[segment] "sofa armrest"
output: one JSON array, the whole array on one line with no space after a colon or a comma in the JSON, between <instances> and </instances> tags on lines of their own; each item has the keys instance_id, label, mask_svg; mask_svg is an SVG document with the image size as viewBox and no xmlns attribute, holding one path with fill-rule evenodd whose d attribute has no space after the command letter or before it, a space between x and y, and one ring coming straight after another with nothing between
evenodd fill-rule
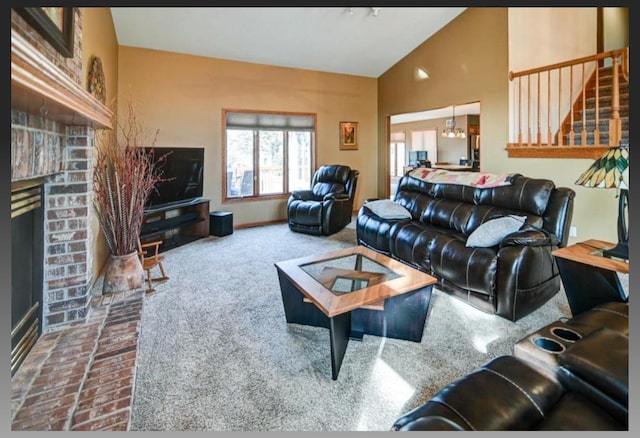
<instances>
[{"instance_id":1,"label":"sofa armrest","mask_svg":"<svg viewBox=\"0 0 640 438\"><path fill-rule=\"evenodd\" d=\"M311 190L299 190L291 192L290 198L292 199L299 200L316 200L315 196Z\"/></svg>"},{"instance_id":2,"label":"sofa armrest","mask_svg":"<svg viewBox=\"0 0 640 438\"><path fill-rule=\"evenodd\" d=\"M344 193L336 193L332 192L327 194L323 197L323 201L337 200L340 201L349 200L350 198L348 194Z\"/></svg>"},{"instance_id":3,"label":"sofa armrest","mask_svg":"<svg viewBox=\"0 0 640 438\"><path fill-rule=\"evenodd\" d=\"M552 251L558 247L551 245L547 241L541 240L538 245L518 244L515 238L511 243L503 242L496 255L497 265L495 281L496 287L496 313L513 321L517 320L538 308L548 299L549 295L537 292L542 290L557 292L560 288L560 278L557 266Z\"/></svg>"},{"instance_id":4,"label":"sofa armrest","mask_svg":"<svg viewBox=\"0 0 640 438\"><path fill-rule=\"evenodd\" d=\"M628 337L611 329L604 327L594 331L579 341L572 345L564 352L558 356L558 362L569 371L616 400L625 404L628 404Z\"/></svg>"},{"instance_id":5,"label":"sofa armrest","mask_svg":"<svg viewBox=\"0 0 640 438\"><path fill-rule=\"evenodd\" d=\"M508 246L547 246L556 248L558 244L558 239L552 234L533 229L524 229L508 235L500 244L500 248Z\"/></svg>"},{"instance_id":6,"label":"sofa armrest","mask_svg":"<svg viewBox=\"0 0 640 438\"><path fill-rule=\"evenodd\" d=\"M494 430L532 430L563 396L563 390L560 384L537 371L524 361L514 356L500 356L471 373L452 382L437 393L428 401L405 414L394 422L391 430L443 430L444 426L452 429L481 431ZM449 421L421 421L417 420L431 417L441 417Z\"/></svg>"},{"instance_id":7,"label":"sofa armrest","mask_svg":"<svg viewBox=\"0 0 640 438\"><path fill-rule=\"evenodd\" d=\"M558 370L558 377L563 386L587 399L604 410L622 424L628 424L628 337L614 330L604 327L594 331L571 346L558 356L558 361L561 366Z\"/></svg>"}]
</instances>

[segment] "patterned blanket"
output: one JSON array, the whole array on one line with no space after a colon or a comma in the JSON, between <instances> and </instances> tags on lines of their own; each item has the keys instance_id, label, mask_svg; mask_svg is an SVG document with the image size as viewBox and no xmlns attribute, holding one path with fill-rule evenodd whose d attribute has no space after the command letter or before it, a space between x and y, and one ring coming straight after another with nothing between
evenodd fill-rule
<instances>
[{"instance_id":1,"label":"patterned blanket","mask_svg":"<svg viewBox=\"0 0 640 438\"><path fill-rule=\"evenodd\" d=\"M480 188L489 188L510 185L513 174L495 174L480 172L446 171L448 170L426 168L417 168L409 172L409 176L431 183L439 183L463 185Z\"/></svg>"}]
</instances>

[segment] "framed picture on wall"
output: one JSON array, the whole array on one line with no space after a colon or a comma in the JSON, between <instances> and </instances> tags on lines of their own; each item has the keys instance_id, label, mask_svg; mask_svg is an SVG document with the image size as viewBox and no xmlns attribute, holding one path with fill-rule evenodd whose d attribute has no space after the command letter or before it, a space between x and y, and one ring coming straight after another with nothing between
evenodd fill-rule
<instances>
[{"instance_id":1,"label":"framed picture on wall","mask_svg":"<svg viewBox=\"0 0 640 438\"><path fill-rule=\"evenodd\" d=\"M358 150L358 122L340 122L340 150Z\"/></svg>"},{"instance_id":2,"label":"framed picture on wall","mask_svg":"<svg viewBox=\"0 0 640 438\"><path fill-rule=\"evenodd\" d=\"M14 8L30 25L64 57L69 58L74 56L73 50L74 42L74 8L68 7L23 7L25 8Z\"/></svg>"}]
</instances>

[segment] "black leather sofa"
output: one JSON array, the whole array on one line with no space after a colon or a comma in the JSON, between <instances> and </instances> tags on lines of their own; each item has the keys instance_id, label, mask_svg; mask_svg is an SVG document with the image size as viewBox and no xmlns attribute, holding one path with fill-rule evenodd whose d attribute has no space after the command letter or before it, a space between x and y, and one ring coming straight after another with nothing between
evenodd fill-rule
<instances>
[{"instance_id":1,"label":"black leather sofa","mask_svg":"<svg viewBox=\"0 0 640 438\"><path fill-rule=\"evenodd\" d=\"M292 192L287 202L287 215L289 228L293 231L310 234L327 236L338 232L351 222L359 171L344 165L323 165L314 173L310 190L300 190Z\"/></svg>"},{"instance_id":2,"label":"black leather sofa","mask_svg":"<svg viewBox=\"0 0 640 438\"><path fill-rule=\"evenodd\" d=\"M567 244L575 192L568 188L558 188L551 180L530 178L519 174L513 174L510 185L491 188L480 188L454 184L430 183L406 174L400 180L393 201L405 207L411 214L411 219L386 219L377 215L364 204L358 211L356 230L358 243L390 256L431 274L439 280L438 288L455 296L482 310L515 321L535 310L559 291L561 282L551 251ZM484 222L501 215L526 216L526 224L522 230L508 236L495 246L479 248L465 246L469 235Z\"/></svg>"},{"instance_id":3,"label":"black leather sofa","mask_svg":"<svg viewBox=\"0 0 640 438\"><path fill-rule=\"evenodd\" d=\"M541 371L534 362L514 356L502 356L492 360L474 372L455 381L442 389L426 402L397 419L390 430L396 431L459 430L561 430L565 431L628 430L628 305L623 303L612 303L599 306L565 323L585 335L569 345L564 351L557 355L557 366L552 377Z\"/></svg>"}]
</instances>

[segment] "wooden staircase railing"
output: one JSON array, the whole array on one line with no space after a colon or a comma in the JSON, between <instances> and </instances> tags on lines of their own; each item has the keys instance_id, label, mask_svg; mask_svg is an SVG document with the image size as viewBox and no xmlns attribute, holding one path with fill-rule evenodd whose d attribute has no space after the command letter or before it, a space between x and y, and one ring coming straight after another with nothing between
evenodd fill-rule
<instances>
[{"instance_id":1,"label":"wooden staircase railing","mask_svg":"<svg viewBox=\"0 0 640 438\"><path fill-rule=\"evenodd\" d=\"M508 157L598 158L609 146L618 145L624 139L620 111L620 88L622 84L628 84L629 72L629 47L518 72L509 72L509 78L514 84L514 106L517 142L507 144ZM600 66L605 59L612 59L611 112L605 134L600 131L600 101L603 97L600 92ZM587 131L587 99L595 97L594 127L591 131ZM579 133L573 130L576 125L580 125ZM628 131L626 137L628 143Z\"/></svg>"}]
</instances>

